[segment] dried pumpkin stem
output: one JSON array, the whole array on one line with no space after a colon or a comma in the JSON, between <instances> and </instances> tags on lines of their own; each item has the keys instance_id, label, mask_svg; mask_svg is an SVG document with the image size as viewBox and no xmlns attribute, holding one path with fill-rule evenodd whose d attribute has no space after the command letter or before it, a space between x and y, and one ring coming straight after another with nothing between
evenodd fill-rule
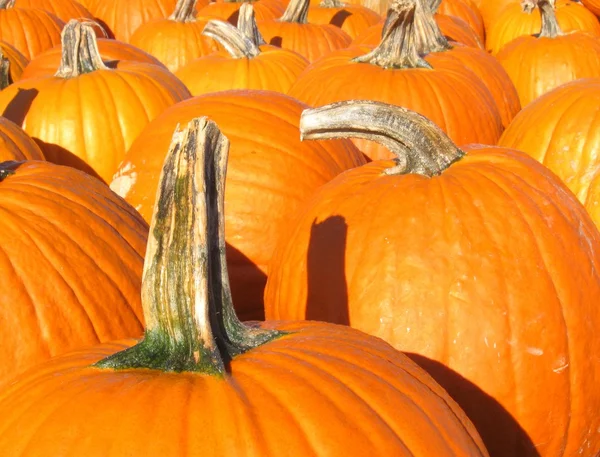
<instances>
[{"instance_id":1,"label":"dried pumpkin stem","mask_svg":"<svg viewBox=\"0 0 600 457\"><path fill-rule=\"evenodd\" d=\"M344 101L313 109L307 109L302 114L300 123L301 139L361 138L377 142L388 148L396 157L396 166L386 170L386 174L417 174L429 177L439 175L453 163L461 159L465 153L456 146L441 129L426 117L402 107L371 101Z\"/></svg>"},{"instance_id":2,"label":"dried pumpkin stem","mask_svg":"<svg viewBox=\"0 0 600 457\"><path fill-rule=\"evenodd\" d=\"M4 57L2 50L0 48L0 90L2 90L10 85L12 81L10 74L10 62L8 58Z\"/></svg>"},{"instance_id":3,"label":"dried pumpkin stem","mask_svg":"<svg viewBox=\"0 0 600 457\"><path fill-rule=\"evenodd\" d=\"M190 122L184 131L176 131L164 164L157 193L157 199L150 229L142 285L142 301L147 328L144 338L139 344L99 362L98 367L116 369L146 368L167 371L192 371L223 376L232 357L276 338L281 333L242 324L234 313L225 258L224 209L224 192L229 142L221 133L215 123L203 117Z\"/></svg>"},{"instance_id":4,"label":"dried pumpkin stem","mask_svg":"<svg viewBox=\"0 0 600 457\"><path fill-rule=\"evenodd\" d=\"M196 15L196 6L197 0L178 0L176 4L174 12L167 19L174 21L182 23L189 22L194 22Z\"/></svg>"},{"instance_id":5,"label":"dried pumpkin stem","mask_svg":"<svg viewBox=\"0 0 600 457\"><path fill-rule=\"evenodd\" d=\"M62 57L60 66L55 76L63 78L70 78L102 69L104 70L108 69L103 62L99 52L95 34L91 24L83 23L73 19L68 22L63 29L61 36L62 52Z\"/></svg>"},{"instance_id":6,"label":"dried pumpkin stem","mask_svg":"<svg viewBox=\"0 0 600 457\"><path fill-rule=\"evenodd\" d=\"M417 5L416 0L394 0L389 9L382 35L382 39L377 48L365 55L352 59L356 62L367 63L385 68L403 69L410 68L432 68L419 54L416 45L415 13Z\"/></svg>"},{"instance_id":7,"label":"dried pumpkin stem","mask_svg":"<svg viewBox=\"0 0 600 457\"><path fill-rule=\"evenodd\" d=\"M310 4L310 0L290 0L286 9L283 15L279 20L282 22L286 22L304 24L308 23L308 12Z\"/></svg>"},{"instance_id":8,"label":"dried pumpkin stem","mask_svg":"<svg viewBox=\"0 0 600 457\"><path fill-rule=\"evenodd\" d=\"M415 16L414 20L415 36L417 51L421 57L434 52L443 52L451 49L452 47L440 29L435 19L435 11L430 6L426 4L427 0L416 0Z\"/></svg>"},{"instance_id":9,"label":"dried pumpkin stem","mask_svg":"<svg viewBox=\"0 0 600 457\"><path fill-rule=\"evenodd\" d=\"M442 0L425 0L429 2L429 6L428 10L432 13L436 13L439 8L441 4Z\"/></svg>"},{"instance_id":10,"label":"dried pumpkin stem","mask_svg":"<svg viewBox=\"0 0 600 457\"><path fill-rule=\"evenodd\" d=\"M13 8L15 4L15 0L0 0L0 10Z\"/></svg>"},{"instance_id":11,"label":"dried pumpkin stem","mask_svg":"<svg viewBox=\"0 0 600 457\"><path fill-rule=\"evenodd\" d=\"M210 20L203 29L202 34L212 38L221 44L233 59L250 58L254 58L260 54L260 50L257 45L253 43L250 39L245 36L235 27L225 21L215 20Z\"/></svg>"},{"instance_id":12,"label":"dried pumpkin stem","mask_svg":"<svg viewBox=\"0 0 600 457\"><path fill-rule=\"evenodd\" d=\"M558 23L555 11L555 0L522 0L521 5L524 12L530 14L535 9L536 5L540 11L542 25L541 26L541 30L537 37L555 38L564 34Z\"/></svg>"},{"instance_id":13,"label":"dried pumpkin stem","mask_svg":"<svg viewBox=\"0 0 600 457\"><path fill-rule=\"evenodd\" d=\"M240 6L237 23L237 28L242 34L253 42L256 46L260 46L266 44L266 42L260 32L257 25L255 16L254 9L251 3L245 3Z\"/></svg>"},{"instance_id":14,"label":"dried pumpkin stem","mask_svg":"<svg viewBox=\"0 0 600 457\"><path fill-rule=\"evenodd\" d=\"M347 5L346 4L339 0L323 0L319 3L319 7L324 8L342 8Z\"/></svg>"}]
</instances>

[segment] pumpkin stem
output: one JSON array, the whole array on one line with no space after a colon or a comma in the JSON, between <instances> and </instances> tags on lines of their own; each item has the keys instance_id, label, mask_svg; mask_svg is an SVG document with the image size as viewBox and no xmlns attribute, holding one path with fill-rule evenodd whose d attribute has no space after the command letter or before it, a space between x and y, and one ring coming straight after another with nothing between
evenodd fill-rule
<instances>
[{"instance_id":1,"label":"pumpkin stem","mask_svg":"<svg viewBox=\"0 0 600 457\"><path fill-rule=\"evenodd\" d=\"M15 1L16 0L0 0L0 10L9 9L14 7Z\"/></svg>"},{"instance_id":2,"label":"pumpkin stem","mask_svg":"<svg viewBox=\"0 0 600 457\"><path fill-rule=\"evenodd\" d=\"M439 175L453 163L462 158L465 153L456 146L440 128L426 117L402 107L373 101L344 101L313 109L307 109L302 113L300 124L301 139L361 138L377 142L388 148L396 157L396 166L386 170L385 174L417 174L427 177Z\"/></svg>"},{"instance_id":3,"label":"pumpkin stem","mask_svg":"<svg viewBox=\"0 0 600 457\"><path fill-rule=\"evenodd\" d=\"M555 38L564 34L558 23L555 11L555 0L523 0L521 4L523 11L530 14L537 5L540 11L542 25L541 26L541 30L537 37Z\"/></svg>"},{"instance_id":4,"label":"pumpkin stem","mask_svg":"<svg viewBox=\"0 0 600 457\"><path fill-rule=\"evenodd\" d=\"M6 169L0 168L0 182L1 182L9 176L10 176L16 173L15 172L13 169ZM15 163L13 162L8 162L11 163Z\"/></svg>"},{"instance_id":5,"label":"pumpkin stem","mask_svg":"<svg viewBox=\"0 0 600 457\"><path fill-rule=\"evenodd\" d=\"M417 6L417 0L394 0L389 8L382 34L382 39L377 48L365 55L352 59L356 62L373 64L385 68L403 69L414 68L433 68L418 54L416 39L417 35L415 25L415 13Z\"/></svg>"},{"instance_id":6,"label":"pumpkin stem","mask_svg":"<svg viewBox=\"0 0 600 457\"><path fill-rule=\"evenodd\" d=\"M346 4L339 0L323 0L319 3L319 7L324 8L342 8L346 6Z\"/></svg>"},{"instance_id":7,"label":"pumpkin stem","mask_svg":"<svg viewBox=\"0 0 600 457\"><path fill-rule=\"evenodd\" d=\"M10 85L12 82L10 74L10 63L9 59L5 57L1 49L0 50L0 90L2 90Z\"/></svg>"},{"instance_id":8,"label":"pumpkin stem","mask_svg":"<svg viewBox=\"0 0 600 457\"><path fill-rule=\"evenodd\" d=\"M61 34L62 56L60 67L54 76L65 78L70 78L102 69L104 70L108 69L103 62L98 49L96 38L92 25L72 19L65 26Z\"/></svg>"},{"instance_id":9,"label":"pumpkin stem","mask_svg":"<svg viewBox=\"0 0 600 457\"><path fill-rule=\"evenodd\" d=\"M190 22L194 22L197 14L196 7L197 0L178 0L176 4L174 12L167 19L174 21L182 23Z\"/></svg>"},{"instance_id":10,"label":"pumpkin stem","mask_svg":"<svg viewBox=\"0 0 600 457\"><path fill-rule=\"evenodd\" d=\"M242 324L235 314L232 302L225 255L226 249L224 227L224 193L229 141L221 133L215 123L203 117L191 121L183 131L176 130L161 173L148 241L142 284L142 301L147 328L143 340L135 346L111 356L97 363L98 367L116 369L146 368L167 371L192 371L224 376L230 358L278 337L281 333Z\"/></svg>"},{"instance_id":11,"label":"pumpkin stem","mask_svg":"<svg viewBox=\"0 0 600 457\"><path fill-rule=\"evenodd\" d=\"M435 10L426 4L427 0L416 0L415 17L414 22L417 51L421 57L434 52L443 52L452 49L452 47L440 29L435 19Z\"/></svg>"},{"instance_id":12,"label":"pumpkin stem","mask_svg":"<svg viewBox=\"0 0 600 457\"><path fill-rule=\"evenodd\" d=\"M442 0L428 0L429 2L429 6L428 10L432 13L436 13L439 8L441 4Z\"/></svg>"},{"instance_id":13,"label":"pumpkin stem","mask_svg":"<svg viewBox=\"0 0 600 457\"><path fill-rule=\"evenodd\" d=\"M308 12L310 4L310 0L290 0L286 9L283 15L279 20L285 22L304 24L308 23Z\"/></svg>"},{"instance_id":14,"label":"pumpkin stem","mask_svg":"<svg viewBox=\"0 0 600 457\"><path fill-rule=\"evenodd\" d=\"M260 55L260 48L248 38L242 34L242 32L227 22L218 20L210 20L203 29L202 34L214 39L222 45L232 58L237 59L246 58L250 59Z\"/></svg>"},{"instance_id":15,"label":"pumpkin stem","mask_svg":"<svg viewBox=\"0 0 600 457\"><path fill-rule=\"evenodd\" d=\"M246 37L252 41L256 46L260 46L266 44L266 42L260 32L256 22L254 9L251 3L243 3L239 10L237 25L237 29Z\"/></svg>"}]
</instances>

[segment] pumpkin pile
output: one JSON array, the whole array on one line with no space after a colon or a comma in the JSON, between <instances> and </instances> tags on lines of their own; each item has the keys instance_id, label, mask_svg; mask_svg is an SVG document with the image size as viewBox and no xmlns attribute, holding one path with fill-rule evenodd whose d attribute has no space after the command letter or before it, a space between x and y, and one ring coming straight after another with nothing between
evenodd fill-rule
<instances>
[{"instance_id":1,"label":"pumpkin pile","mask_svg":"<svg viewBox=\"0 0 600 457\"><path fill-rule=\"evenodd\" d=\"M0 333L0 455L10 457L80 456L335 457L600 457L600 233L600 1L585 0L0 0Z\"/></svg>"}]
</instances>

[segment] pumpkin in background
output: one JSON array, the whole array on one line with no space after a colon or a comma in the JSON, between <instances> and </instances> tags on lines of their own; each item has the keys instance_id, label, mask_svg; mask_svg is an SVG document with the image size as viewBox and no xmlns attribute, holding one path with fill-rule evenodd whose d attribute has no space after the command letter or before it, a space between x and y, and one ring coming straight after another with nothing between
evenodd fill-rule
<instances>
[{"instance_id":1,"label":"pumpkin in background","mask_svg":"<svg viewBox=\"0 0 600 457\"><path fill-rule=\"evenodd\" d=\"M531 14L531 1L522 2L516 1L507 5L489 27L486 40L486 47L494 56L506 45L519 37L538 34L542 26L542 21L539 14ZM557 21L562 32L584 31L596 36L600 36L600 24L597 18L578 2L567 0L556 0L555 4Z\"/></svg>"},{"instance_id":2,"label":"pumpkin in background","mask_svg":"<svg viewBox=\"0 0 600 457\"><path fill-rule=\"evenodd\" d=\"M516 88L523 107L545 93L565 83L581 78L600 77L600 37L583 32L563 33L556 19L553 6L555 0L523 0L524 7L532 9L538 7L542 20L541 32L536 36L522 36L509 43L497 54L497 58L511 78Z\"/></svg>"},{"instance_id":3,"label":"pumpkin in background","mask_svg":"<svg viewBox=\"0 0 600 457\"><path fill-rule=\"evenodd\" d=\"M575 194L594 217L594 210L600 203L596 198L590 198L590 188L600 169L600 158L598 154L600 147L600 131L597 127L600 123L600 77L577 80L559 87L543 95L522 110L503 134L498 144L503 147L516 149L525 152L552 170ZM600 228L600 219L594 218L596 225Z\"/></svg>"},{"instance_id":4,"label":"pumpkin in background","mask_svg":"<svg viewBox=\"0 0 600 457\"><path fill-rule=\"evenodd\" d=\"M123 63L120 69L112 70L105 66L98 52L96 40L92 27L72 20L64 29L62 62L56 75L22 80L0 92L0 108L4 116L22 126L26 132L38 142L47 160L56 163L75 167L109 182L131 143L148 123L169 106L190 96L184 85L174 76L165 69L155 65L129 61Z\"/></svg>"},{"instance_id":5,"label":"pumpkin in background","mask_svg":"<svg viewBox=\"0 0 600 457\"><path fill-rule=\"evenodd\" d=\"M122 41L127 42L136 29L142 25L155 19L163 19L167 17L174 11L177 0L86 0L84 4L88 9L99 21L110 36Z\"/></svg>"},{"instance_id":6,"label":"pumpkin in background","mask_svg":"<svg viewBox=\"0 0 600 457\"><path fill-rule=\"evenodd\" d=\"M61 35L61 31L65 23L57 17L52 14L37 8L24 8L14 7L15 0L0 0L0 40L8 43L16 48L25 58L29 59L54 46L60 43Z\"/></svg>"},{"instance_id":7,"label":"pumpkin in background","mask_svg":"<svg viewBox=\"0 0 600 457\"><path fill-rule=\"evenodd\" d=\"M173 73L194 59L211 53L219 49L215 41L202 35L202 31L209 19L208 17L196 17L196 6L197 0L178 0L174 11L168 18L153 20L141 25L131 36L129 40L130 43L154 56L166 66Z\"/></svg>"},{"instance_id":8,"label":"pumpkin in background","mask_svg":"<svg viewBox=\"0 0 600 457\"><path fill-rule=\"evenodd\" d=\"M585 6L596 15L599 16L600 14L600 0L581 0L584 5Z\"/></svg>"},{"instance_id":9,"label":"pumpkin in background","mask_svg":"<svg viewBox=\"0 0 600 457\"><path fill-rule=\"evenodd\" d=\"M349 101L304 112L300 128L303 139L325 139L359 135L383 142L395 152L396 161L377 161L343 173L324 186L300 210L281 237L270 265L265 297L266 319L298 320L305 319L345 324L382 338L420 363L456 400L476 426L492 457L563 457L577 455L594 457L600 446L600 391L595 388L600 375L600 365L589 356L600 351L598 297L600 293L600 234L577 199L552 172L524 153L499 147L476 145L462 151L430 120L399 107L371 102Z\"/></svg>"},{"instance_id":10,"label":"pumpkin in background","mask_svg":"<svg viewBox=\"0 0 600 457\"><path fill-rule=\"evenodd\" d=\"M247 1L233 0L231 1L226 1L212 2L199 9L198 16L216 18L229 22L233 25L237 24L239 15L239 11L242 5L249 3L253 6L257 20L261 21L279 18L285 13L285 2L278 0L267 0Z\"/></svg>"},{"instance_id":11,"label":"pumpkin in background","mask_svg":"<svg viewBox=\"0 0 600 457\"><path fill-rule=\"evenodd\" d=\"M28 136L19 126L4 117L0 117L0 163L7 161L40 160L44 160L43 153L33 139Z\"/></svg>"},{"instance_id":12,"label":"pumpkin in background","mask_svg":"<svg viewBox=\"0 0 600 457\"><path fill-rule=\"evenodd\" d=\"M137 337L143 333L143 317L139 294L145 245L148 226L134 209L97 180L71 168L40 161L6 162L0 164L0 241L2 248L0 259L0 285L2 292L0 303L0 331L3 335L0 347L0 386L5 385L16 374L53 356L94 344L120 338ZM1 129L6 132L6 122Z\"/></svg>"},{"instance_id":13,"label":"pumpkin in background","mask_svg":"<svg viewBox=\"0 0 600 457\"><path fill-rule=\"evenodd\" d=\"M478 7L483 19L486 31L487 33L493 22L497 19L501 12L507 5L512 4L520 3L520 0L497 0L491 1L483 0L479 0L479 4Z\"/></svg>"},{"instance_id":14,"label":"pumpkin in background","mask_svg":"<svg viewBox=\"0 0 600 457\"><path fill-rule=\"evenodd\" d=\"M484 22L480 12L476 5L470 0L423 0L428 3L431 11L444 15L457 17L465 21L477 34L482 43L485 42L485 31Z\"/></svg>"},{"instance_id":15,"label":"pumpkin in background","mask_svg":"<svg viewBox=\"0 0 600 457\"><path fill-rule=\"evenodd\" d=\"M346 4L339 0L323 0L316 6L311 6L308 11L308 22L314 24L330 24L340 28L345 32L353 39L370 27L380 22L382 18L380 15L366 7L359 5Z\"/></svg>"},{"instance_id":16,"label":"pumpkin in background","mask_svg":"<svg viewBox=\"0 0 600 457\"><path fill-rule=\"evenodd\" d=\"M159 61L155 57L140 49L127 43L112 39L102 38L98 38L96 41L101 60L110 68L119 68L120 63L124 61L133 61L157 65L166 69L163 64ZM22 75L23 78L31 78L43 76L51 76L55 74L61 63L62 53L62 46L59 45L39 55L27 64Z\"/></svg>"},{"instance_id":17,"label":"pumpkin in background","mask_svg":"<svg viewBox=\"0 0 600 457\"><path fill-rule=\"evenodd\" d=\"M226 51L212 54L193 60L174 73L186 86L194 96L230 89L246 89L269 90L286 93L302 72L308 65L308 61L300 55L287 49L266 45L256 26L252 4L246 2L239 10L237 29L227 22L214 20L209 21L203 32L220 44Z\"/></svg>"},{"instance_id":18,"label":"pumpkin in background","mask_svg":"<svg viewBox=\"0 0 600 457\"><path fill-rule=\"evenodd\" d=\"M336 26L329 24L314 24L308 22L310 0L290 0L284 14L279 19L265 20L258 23L259 30L268 44L288 49L296 52L304 57L310 62L314 61L336 49L343 49L350 45L352 40L348 34Z\"/></svg>"},{"instance_id":19,"label":"pumpkin in background","mask_svg":"<svg viewBox=\"0 0 600 457\"><path fill-rule=\"evenodd\" d=\"M178 457L190 455L272 457L284 455L341 456L452 457L456 456L483 457L488 456L478 434L455 402L419 367L383 341L349 328L329 324L303 322L243 324L234 313L225 258L224 193L228 143L213 122L195 118L184 132L176 132L162 171L147 250L142 293L147 328L144 339L83 350L33 369L0 393L0 447L10 456L71 454L92 457L105 456L108 449L130 457Z\"/></svg>"},{"instance_id":20,"label":"pumpkin in background","mask_svg":"<svg viewBox=\"0 0 600 457\"><path fill-rule=\"evenodd\" d=\"M422 58L418 48L431 37L426 32L427 25L422 22L432 17L425 15L423 10L417 10L420 0L398 0L389 8L387 26L380 44L376 49L356 46L350 49L337 51L310 65L291 88L288 94L312 106L321 106L328 103L351 99L370 99L410 108L430 118L460 144L475 142L494 145L502 131L502 123L498 108L489 90L479 77L458 60L441 52L433 52ZM380 144L357 138L355 142L361 150L373 160L390 157L390 152Z\"/></svg>"},{"instance_id":21,"label":"pumpkin in background","mask_svg":"<svg viewBox=\"0 0 600 457\"><path fill-rule=\"evenodd\" d=\"M80 3L74 0L15 0L14 7L19 8L35 8L43 10L53 14L65 23L72 19L82 20L87 19L93 20L94 16Z\"/></svg>"},{"instance_id":22,"label":"pumpkin in background","mask_svg":"<svg viewBox=\"0 0 600 457\"><path fill-rule=\"evenodd\" d=\"M23 54L10 44L0 40L0 51L1 55L0 58L4 58L9 61L8 68L8 73L9 83L17 81L21 78L23 72L29 61Z\"/></svg>"},{"instance_id":23,"label":"pumpkin in background","mask_svg":"<svg viewBox=\"0 0 600 457\"><path fill-rule=\"evenodd\" d=\"M275 92L238 90L203 95L175 105L151 122L130 148L110 187L135 207L148 222L154 205L160 169L174 129L179 124L185 124L200 114L207 116L219 124L222 130L232 143L230 154L226 196L227 252L233 295L240 317L244 320L259 319L264 316L262 296L266 280L267 266L279 234L302 202L308 198L321 186L342 172L365 163L365 159L349 140L312 144L300 142L298 128L301 112L306 106L289 97Z\"/></svg>"}]
</instances>

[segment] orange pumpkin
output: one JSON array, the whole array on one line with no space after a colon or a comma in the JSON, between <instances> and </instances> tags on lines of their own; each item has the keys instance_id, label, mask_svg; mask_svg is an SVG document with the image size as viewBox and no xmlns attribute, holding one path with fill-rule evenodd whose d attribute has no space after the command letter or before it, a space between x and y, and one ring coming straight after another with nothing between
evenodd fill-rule
<instances>
[{"instance_id":1,"label":"orange pumpkin","mask_svg":"<svg viewBox=\"0 0 600 457\"><path fill-rule=\"evenodd\" d=\"M66 23L67 22L72 19L82 20L83 19L94 19L93 15L81 4L74 0L15 0L14 6L17 8L38 8L53 14Z\"/></svg>"},{"instance_id":2,"label":"orange pumpkin","mask_svg":"<svg viewBox=\"0 0 600 457\"><path fill-rule=\"evenodd\" d=\"M585 6L591 11L598 16L600 15L600 0L581 0L584 5Z\"/></svg>"},{"instance_id":3,"label":"orange pumpkin","mask_svg":"<svg viewBox=\"0 0 600 457\"><path fill-rule=\"evenodd\" d=\"M146 124L169 106L190 96L184 85L165 69L155 65L135 62L126 62L117 70L106 68L98 52L95 35L91 26L72 20L64 29L62 62L56 75L21 80L0 92L0 108L5 116L22 126L26 132L38 142L47 160L56 163L75 167L109 182L130 145Z\"/></svg>"},{"instance_id":4,"label":"orange pumpkin","mask_svg":"<svg viewBox=\"0 0 600 457\"><path fill-rule=\"evenodd\" d=\"M486 49L495 55L507 44L519 37L537 34L543 25L539 14L531 14L531 6L524 10L522 2L514 1L506 6L489 26L486 41ZM557 21L563 32L586 31L593 35L600 36L600 24L595 16L578 2L570 0L556 0L555 4Z\"/></svg>"},{"instance_id":5,"label":"orange pumpkin","mask_svg":"<svg viewBox=\"0 0 600 457\"><path fill-rule=\"evenodd\" d=\"M56 355L116 338L137 337L143 333L143 317L139 295L143 259L148 227L141 217L127 204L100 182L74 169L39 161L19 162L0 163L0 241L3 245L0 260L0 286L2 290L0 313L0 331L3 335L0 347L0 386L4 385L18 373ZM7 131L4 120L2 130Z\"/></svg>"},{"instance_id":6,"label":"orange pumpkin","mask_svg":"<svg viewBox=\"0 0 600 457\"><path fill-rule=\"evenodd\" d=\"M40 160L44 160L43 153L32 138L27 135L19 126L4 117L0 117L0 163L7 161Z\"/></svg>"},{"instance_id":7,"label":"orange pumpkin","mask_svg":"<svg viewBox=\"0 0 600 457\"><path fill-rule=\"evenodd\" d=\"M512 80L516 88L523 107L545 93L563 84L580 78L595 77L600 77L600 37L582 32L563 33L557 21L553 8L554 0L536 0L542 19L542 30L537 36L525 36L517 38L508 44L497 54L497 58ZM535 4L534 0L524 0L523 4L533 10Z\"/></svg>"},{"instance_id":8,"label":"orange pumpkin","mask_svg":"<svg viewBox=\"0 0 600 457\"><path fill-rule=\"evenodd\" d=\"M228 142L213 123L198 119L176 135L164 165L147 250L142 293L147 329L143 340L97 347L65 356L33 370L0 393L0 447L10 456L71 454L92 457L105 456L108 448L131 457L154 455L177 457L189 455L272 457L288 454L319 457L344 455L412 457L488 456L480 438L462 411L436 383L404 355L382 341L351 329L322 323L241 323L233 311L225 258L224 189Z\"/></svg>"},{"instance_id":9,"label":"orange pumpkin","mask_svg":"<svg viewBox=\"0 0 600 457\"><path fill-rule=\"evenodd\" d=\"M399 107L359 101L330 105L303 113L301 128L303 139L325 139L358 135L380 140L395 151L395 161L379 161L345 172L326 184L298 211L297 216L281 238L270 265L265 297L266 319L305 319L347 324L388 341L398 349L408 353L438 381L462 407L478 429L492 457L563 457L577 455L594 457L600 446L600 391L595 387L600 376L600 366L589 358L600 350L597 329L600 325L600 234L583 207L553 173L524 153L499 147L476 145L462 151L429 120Z\"/></svg>"},{"instance_id":10,"label":"orange pumpkin","mask_svg":"<svg viewBox=\"0 0 600 457\"><path fill-rule=\"evenodd\" d=\"M40 9L32 8L22 8L14 7L15 0L0 0L0 40L7 42L16 48L25 58L29 59L54 46L60 43L61 31L64 25L64 22L52 14Z\"/></svg>"},{"instance_id":11,"label":"orange pumpkin","mask_svg":"<svg viewBox=\"0 0 600 457\"><path fill-rule=\"evenodd\" d=\"M349 140L320 144L300 143L298 125L301 112L306 106L287 96L273 92L239 90L203 95L173 106L148 125L129 150L110 187L129 202L149 221L154 204L160 168L174 128L179 124L186 124L199 113L208 116L219 124L232 143L226 194L226 212L228 251L228 264L231 272L233 296L239 314L245 320L264 317L262 296L266 280L267 266L279 234L300 204L321 186L343 171L363 164L365 159Z\"/></svg>"},{"instance_id":12,"label":"orange pumpkin","mask_svg":"<svg viewBox=\"0 0 600 457\"><path fill-rule=\"evenodd\" d=\"M235 0L231 1L222 1L209 3L198 11L198 16L216 18L227 21L233 25L237 24L239 15L239 11L242 5L249 4L253 5L257 20L261 21L266 20L275 19L281 16L285 11L285 4L279 0L268 0L246 1Z\"/></svg>"},{"instance_id":13,"label":"orange pumpkin","mask_svg":"<svg viewBox=\"0 0 600 457\"><path fill-rule=\"evenodd\" d=\"M346 4L338 0L323 0L319 5L309 8L307 19L309 23L316 24L330 24L340 28L345 32L353 39L370 27L380 22L382 18L380 15L366 7L359 5Z\"/></svg>"},{"instance_id":14,"label":"orange pumpkin","mask_svg":"<svg viewBox=\"0 0 600 457\"><path fill-rule=\"evenodd\" d=\"M21 78L23 72L29 61L25 56L13 46L6 42L0 41L0 48L1 56L9 61L8 67L9 65L8 71L9 83L17 81Z\"/></svg>"},{"instance_id":15,"label":"orange pumpkin","mask_svg":"<svg viewBox=\"0 0 600 457\"><path fill-rule=\"evenodd\" d=\"M142 24L131 36L129 40L130 43L154 56L166 66L173 73L192 60L211 53L219 49L216 42L209 38L202 36L202 31L210 18L196 17L196 6L197 0L178 0L175 10L168 18L155 20Z\"/></svg>"},{"instance_id":16,"label":"orange pumpkin","mask_svg":"<svg viewBox=\"0 0 600 457\"><path fill-rule=\"evenodd\" d=\"M477 34L481 42L485 42L485 29L483 19L479 10L473 3L471 0L424 0L429 3L430 10L444 15L457 17L465 21Z\"/></svg>"},{"instance_id":17,"label":"orange pumpkin","mask_svg":"<svg viewBox=\"0 0 600 457\"><path fill-rule=\"evenodd\" d=\"M424 15L416 13L417 0L399 0L389 9L387 22L389 26L384 32L380 45L374 49L357 47L335 52L312 64L303 72L288 93L311 106L318 106L337 101L352 99L370 99L410 108L430 118L460 144L475 142L494 144L500 136L502 129L502 121L494 99L483 81L460 61L444 52L434 52L421 59L418 47L431 37L421 32L427 25L422 23ZM373 160L390 157L390 153L384 146L358 138L355 142L361 150ZM365 51L372 51L364 56Z\"/></svg>"}]
</instances>

